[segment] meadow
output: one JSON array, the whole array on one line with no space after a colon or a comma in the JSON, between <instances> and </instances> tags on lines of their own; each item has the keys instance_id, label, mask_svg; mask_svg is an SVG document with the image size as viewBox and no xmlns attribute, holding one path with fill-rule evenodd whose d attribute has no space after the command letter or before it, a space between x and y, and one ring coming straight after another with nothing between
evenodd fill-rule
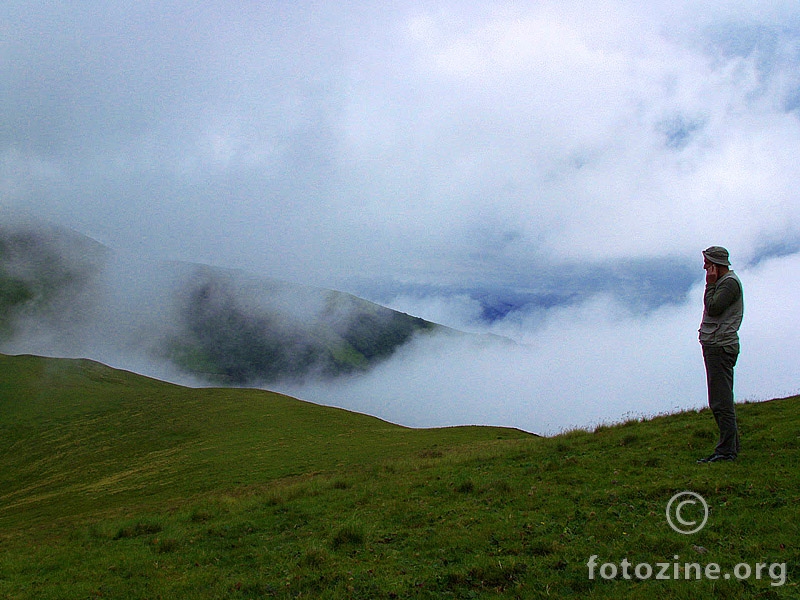
<instances>
[{"instance_id":1,"label":"meadow","mask_svg":"<svg viewBox=\"0 0 800 600\"><path fill-rule=\"evenodd\" d=\"M364 415L304 402L267 391L225 388L195 389L172 385L88 361L0 356L0 599L165 598L700 598L800 598L800 536L797 507L800 494L800 397L738 405L744 452L735 463L699 465L694 462L713 448L716 428L708 410L684 412L572 431L545 438L509 428L483 427L408 429ZM709 506L707 525L688 536L671 529L664 512L672 496L687 489L701 495ZM669 564L669 578L626 576L603 577L601 564L624 564ZM691 565L718 564L725 576L697 578ZM779 581L779 570L756 572L756 564L785 566ZM591 578L588 563L593 555L598 563ZM749 578L737 565L752 566Z\"/></svg>"}]
</instances>

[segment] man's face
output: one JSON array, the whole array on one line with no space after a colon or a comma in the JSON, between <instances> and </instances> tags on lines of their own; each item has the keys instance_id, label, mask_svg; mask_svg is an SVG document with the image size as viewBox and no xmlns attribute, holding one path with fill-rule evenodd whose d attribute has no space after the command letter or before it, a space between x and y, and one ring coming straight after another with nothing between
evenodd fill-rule
<instances>
[{"instance_id":1,"label":"man's face","mask_svg":"<svg viewBox=\"0 0 800 600\"><path fill-rule=\"evenodd\" d=\"M707 271L710 267L714 266L715 265L708 260L709 259L704 259L704 265L703 269Z\"/></svg>"}]
</instances>

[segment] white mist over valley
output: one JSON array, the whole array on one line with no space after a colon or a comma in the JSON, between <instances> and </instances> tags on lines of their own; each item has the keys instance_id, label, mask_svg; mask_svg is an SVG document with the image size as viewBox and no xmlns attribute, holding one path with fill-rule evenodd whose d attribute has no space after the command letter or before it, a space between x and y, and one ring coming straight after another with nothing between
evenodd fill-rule
<instances>
[{"instance_id":1,"label":"white mist over valley","mask_svg":"<svg viewBox=\"0 0 800 600\"><path fill-rule=\"evenodd\" d=\"M391 304L396 313L345 294L202 265L146 261L119 255L81 236L33 227L3 231L3 274L6 281L36 282L45 273L49 292L12 307L0 352L92 358L128 370L190 386L229 385L264 387L318 403L346 408L412 427L487 424L514 427L541 434L704 406L705 398L704 374L696 334L703 285L699 279L687 289L683 300L645 307L588 286L584 293L547 308L533 302L487 318L487 305L462 294L454 296L397 297ZM738 399L762 400L798 391L791 353L776 355L773 347L796 348L800 338L773 316L798 306L790 291L775 295L774 283L782 271L796 269L800 257L794 255L764 261L739 273L747 283L748 321L741 334L745 350L737 370ZM427 318L425 327L409 330L407 321L418 322L407 314ZM356 353L376 344L387 347L380 353ZM344 348L358 360L340 360ZM447 327L432 327L431 320Z\"/></svg>"}]
</instances>

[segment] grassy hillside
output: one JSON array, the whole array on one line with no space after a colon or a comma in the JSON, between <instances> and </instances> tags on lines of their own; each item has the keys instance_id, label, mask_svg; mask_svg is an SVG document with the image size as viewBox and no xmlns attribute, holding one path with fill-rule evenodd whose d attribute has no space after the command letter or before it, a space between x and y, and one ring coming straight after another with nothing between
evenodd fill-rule
<instances>
[{"instance_id":1,"label":"grassy hillside","mask_svg":"<svg viewBox=\"0 0 800 600\"><path fill-rule=\"evenodd\" d=\"M259 391L181 388L88 362L0 356L0 598L701 598L798 598L800 539L796 508L800 498L800 397L739 406L744 452L735 464L696 465L693 460L713 447L715 425L709 412L689 412L542 439L511 429L480 427L410 430L364 416ZM739 563L786 565L781 585L768 575L712 580L681 580L590 579L586 562L594 554L599 563L718 563L729 575ZM668 527L664 511L671 496L686 489L701 493L711 508L707 527L694 535L681 535Z\"/></svg>"}]
</instances>

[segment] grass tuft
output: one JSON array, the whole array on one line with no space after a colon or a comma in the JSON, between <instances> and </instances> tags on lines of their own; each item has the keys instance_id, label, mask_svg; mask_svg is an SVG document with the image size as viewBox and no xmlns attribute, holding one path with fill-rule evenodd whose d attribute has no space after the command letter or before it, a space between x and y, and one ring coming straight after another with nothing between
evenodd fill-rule
<instances>
[{"instance_id":1,"label":"grass tuft","mask_svg":"<svg viewBox=\"0 0 800 600\"><path fill-rule=\"evenodd\" d=\"M359 526L352 524L347 524L338 530L334 535L332 539L331 544L334 550L337 550L344 546L360 546L364 544L365 537L363 531Z\"/></svg>"},{"instance_id":2,"label":"grass tuft","mask_svg":"<svg viewBox=\"0 0 800 600\"><path fill-rule=\"evenodd\" d=\"M147 522L137 522L137 523L120 528L113 539L117 540L134 538L156 534L164 530L161 525L157 523Z\"/></svg>"},{"instance_id":3,"label":"grass tuft","mask_svg":"<svg viewBox=\"0 0 800 600\"><path fill-rule=\"evenodd\" d=\"M475 490L475 485L472 480L466 480L457 485L455 489L457 493L466 494L472 494Z\"/></svg>"}]
</instances>

